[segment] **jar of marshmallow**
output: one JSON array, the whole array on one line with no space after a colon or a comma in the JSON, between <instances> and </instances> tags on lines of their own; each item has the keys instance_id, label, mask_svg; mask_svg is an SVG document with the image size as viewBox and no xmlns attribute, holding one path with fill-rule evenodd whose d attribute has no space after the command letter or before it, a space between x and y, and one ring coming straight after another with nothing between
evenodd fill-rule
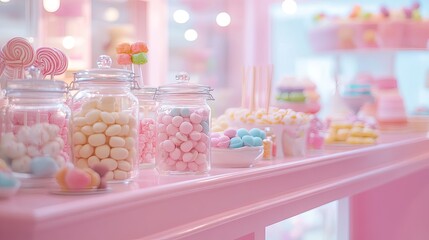
<instances>
[{"instance_id":1,"label":"jar of marshmallow","mask_svg":"<svg viewBox=\"0 0 429 240\"><path fill-rule=\"evenodd\" d=\"M156 88L146 87L141 88L141 89L133 91L139 102L139 122L138 126L139 134L139 141L138 145L139 149L140 167L143 168L150 168L154 167L155 163L156 147L156 127L155 123L156 115L156 108L157 104L154 98L156 90Z\"/></svg>"},{"instance_id":2,"label":"jar of marshmallow","mask_svg":"<svg viewBox=\"0 0 429 240\"><path fill-rule=\"evenodd\" d=\"M97 64L99 69L85 70L75 73L75 78L71 85L71 89L76 91L71 101L72 115L71 122L73 161L75 165L80 168L92 167L100 163L106 166L109 171L104 177L110 182L127 182L137 176L139 168L138 145L138 119L139 105L138 100L131 91L136 88L133 72L127 70L110 68L112 61L109 56L103 55L99 57Z\"/></svg>"},{"instance_id":3,"label":"jar of marshmallow","mask_svg":"<svg viewBox=\"0 0 429 240\"><path fill-rule=\"evenodd\" d=\"M177 83L161 86L158 89L155 97L158 102L156 125L157 133L157 142L156 169L162 174L196 174L207 173L210 169L210 128L211 110L206 100L214 100L211 94L211 87L190 83L189 80L189 75L185 73L181 73L176 76Z\"/></svg>"},{"instance_id":4,"label":"jar of marshmallow","mask_svg":"<svg viewBox=\"0 0 429 240\"><path fill-rule=\"evenodd\" d=\"M68 126L71 110L66 104L67 84L61 81L28 79L26 80L12 80L7 83L6 92L6 96L8 103L2 110L4 114L3 125L0 143L0 156L4 159L18 179L20 179L23 187L47 187L50 183L54 183L54 175L60 167L64 166L66 162L70 160L70 150Z\"/></svg>"}]
</instances>

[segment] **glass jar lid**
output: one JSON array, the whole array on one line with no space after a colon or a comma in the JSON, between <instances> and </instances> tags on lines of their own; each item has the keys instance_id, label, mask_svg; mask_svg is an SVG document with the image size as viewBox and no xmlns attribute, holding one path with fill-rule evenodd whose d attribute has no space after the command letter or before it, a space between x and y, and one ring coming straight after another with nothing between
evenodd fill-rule
<instances>
[{"instance_id":1,"label":"glass jar lid","mask_svg":"<svg viewBox=\"0 0 429 240\"><path fill-rule=\"evenodd\" d=\"M140 100L151 101L153 101L157 90L157 88L153 87L142 87L142 88L135 90L133 90L133 94Z\"/></svg>"},{"instance_id":2,"label":"glass jar lid","mask_svg":"<svg viewBox=\"0 0 429 240\"><path fill-rule=\"evenodd\" d=\"M9 96L26 92L30 92L53 93L67 93L68 90L66 82L55 80L24 79L26 80L12 80L7 82L6 91L6 96ZM44 95L40 97L45 97Z\"/></svg>"},{"instance_id":3,"label":"glass jar lid","mask_svg":"<svg viewBox=\"0 0 429 240\"><path fill-rule=\"evenodd\" d=\"M158 99L162 96L201 96L206 97L207 100L214 100L213 96L212 96L210 92L214 90L209 86L202 85L189 82L190 78L188 73L184 72L180 72L182 73L177 74L175 78L176 78L176 83L165 85L158 87L155 95L155 99Z\"/></svg>"},{"instance_id":4,"label":"glass jar lid","mask_svg":"<svg viewBox=\"0 0 429 240\"><path fill-rule=\"evenodd\" d=\"M138 85L134 79L136 75L131 71L125 69L121 69L111 68L112 60L110 56L104 55L100 55L97 61L97 67L99 68L79 71L74 74L74 80L72 83L72 89L76 88L75 84L86 82L94 82L115 83L124 82L132 83L132 89L139 89Z\"/></svg>"}]
</instances>

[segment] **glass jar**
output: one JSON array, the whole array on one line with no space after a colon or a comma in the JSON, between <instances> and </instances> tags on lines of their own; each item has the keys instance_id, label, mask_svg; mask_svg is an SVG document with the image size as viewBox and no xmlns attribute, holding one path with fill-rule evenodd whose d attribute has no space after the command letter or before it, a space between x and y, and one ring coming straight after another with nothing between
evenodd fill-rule
<instances>
[{"instance_id":1,"label":"glass jar","mask_svg":"<svg viewBox=\"0 0 429 240\"><path fill-rule=\"evenodd\" d=\"M4 115L0 146L0 152L1 156L7 163L19 180L20 178L23 187L34 187L45 186L49 182L55 182L53 177L57 170L70 160L71 156L69 140L68 123L71 115L71 109L66 105L67 84L61 81L49 80L14 80L7 83L6 92L6 96L8 103L3 109Z\"/></svg>"},{"instance_id":2,"label":"glass jar","mask_svg":"<svg viewBox=\"0 0 429 240\"><path fill-rule=\"evenodd\" d=\"M109 56L101 55L97 63L99 69L85 70L75 73L75 78L71 85L71 89L77 90L71 101L72 115L71 123L73 159L74 165L80 168L93 167L98 164L103 164L110 170L105 176L106 180L110 182L125 182L137 176L138 172L138 116L139 106L137 98L131 93L135 86L134 75L131 71L119 69L114 69L110 68L112 62Z\"/></svg>"},{"instance_id":3,"label":"glass jar","mask_svg":"<svg viewBox=\"0 0 429 240\"><path fill-rule=\"evenodd\" d=\"M155 163L156 147L156 126L155 122L156 116L156 108L157 104L154 98L156 90L156 88L145 87L140 89L132 92L137 98L139 102L139 142L138 146L139 148L139 152L140 168L149 168L154 167Z\"/></svg>"},{"instance_id":4,"label":"glass jar","mask_svg":"<svg viewBox=\"0 0 429 240\"><path fill-rule=\"evenodd\" d=\"M185 72L176 76L177 83L172 84L159 87L155 96L158 103L156 124L157 134L157 143L156 168L162 174L176 174L205 173L210 170L210 128L211 110L206 100L213 100L210 87L189 83L189 77Z\"/></svg>"}]
</instances>

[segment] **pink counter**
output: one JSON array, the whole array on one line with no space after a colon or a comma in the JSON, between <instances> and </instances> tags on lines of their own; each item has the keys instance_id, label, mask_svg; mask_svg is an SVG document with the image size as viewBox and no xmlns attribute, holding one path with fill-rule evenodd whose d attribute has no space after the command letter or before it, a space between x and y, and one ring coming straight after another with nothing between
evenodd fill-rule
<instances>
[{"instance_id":1,"label":"pink counter","mask_svg":"<svg viewBox=\"0 0 429 240\"><path fill-rule=\"evenodd\" d=\"M429 140L425 134L410 134L404 135L382 135L380 144L361 148L351 148L327 150L322 154L309 156L303 159L283 159L260 162L255 167L247 169L213 169L209 176L159 176L152 170L143 170L137 180L129 184L111 185L112 192L97 195L75 196L54 195L45 190L24 190L12 199L0 201L0 239L17 240L46 240L55 239L69 240L102 239L106 240L151 239L265 239L265 227L310 209L338 199L348 197L350 201L350 239L355 240L390 239L421 239L419 238L403 238L412 232L413 236L429 236L429 228L426 226L429 220ZM400 226L393 235L391 228ZM407 224L401 224L406 217Z\"/></svg>"}]
</instances>

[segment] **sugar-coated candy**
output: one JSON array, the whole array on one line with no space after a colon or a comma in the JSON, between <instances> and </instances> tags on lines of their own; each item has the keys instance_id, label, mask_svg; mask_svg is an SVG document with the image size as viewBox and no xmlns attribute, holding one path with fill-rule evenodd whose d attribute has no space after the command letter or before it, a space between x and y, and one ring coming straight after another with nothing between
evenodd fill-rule
<instances>
[{"instance_id":1,"label":"sugar-coated candy","mask_svg":"<svg viewBox=\"0 0 429 240\"><path fill-rule=\"evenodd\" d=\"M123 137L119 137L113 136L115 137L111 137L109 141L109 145L112 147L124 147L126 143L125 139Z\"/></svg>"},{"instance_id":2,"label":"sugar-coated candy","mask_svg":"<svg viewBox=\"0 0 429 240\"><path fill-rule=\"evenodd\" d=\"M261 137L261 132L263 132L259 129L257 128L253 128L249 130L249 134L254 137Z\"/></svg>"},{"instance_id":3,"label":"sugar-coated candy","mask_svg":"<svg viewBox=\"0 0 429 240\"><path fill-rule=\"evenodd\" d=\"M73 144L80 145L86 144L87 140L85 134L84 134L81 132L75 132L73 135Z\"/></svg>"},{"instance_id":4,"label":"sugar-coated candy","mask_svg":"<svg viewBox=\"0 0 429 240\"><path fill-rule=\"evenodd\" d=\"M128 43L121 43L116 46L116 53L119 54L130 54L132 52L131 49L131 45Z\"/></svg>"},{"instance_id":5,"label":"sugar-coated candy","mask_svg":"<svg viewBox=\"0 0 429 240\"><path fill-rule=\"evenodd\" d=\"M131 52L132 54L139 53L141 52L146 53L148 52L148 48L146 44L147 43L141 42L136 42L132 44L131 45Z\"/></svg>"},{"instance_id":6,"label":"sugar-coated candy","mask_svg":"<svg viewBox=\"0 0 429 240\"><path fill-rule=\"evenodd\" d=\"M254 146L254 142L253 137L249 135L246 135L242 137L243 145L246 146L252 147Z\"/></svg>"},{"instance_id":7,"label":"sugar-coated candy","mask_svg":"<svg viewBox=\"0 0 429 240\"><path fill-rule=\"evenodd\" d=\"M127 158L129 154L128 150L125 148L112 148L110 152L110 155L113 159L118 160L123 160Z\"/></svg>"},{"instance_id":8,"label":"sugar-coated candy","mask_svg":"<svg viewBox=\"0 0 429 240\"><path fill-rule=\"evenodd\" d=\"M107 166L107 168L111 171L115 170L118 166L118 162L116 160L109 158L105 158L100 161L101 164Z\"/></svg>"},{"instance_id":9,"label":"sugar-coated candy","mask_svg":"<svg viewBox=\"0 0 429 240\"><path fill-rule=\"evenodd\" d=\"M132 62L131 55L127 54L118 54L117 57L117 63L120 65L127 65L132 64Z\"/></svg>"},{"instance_id":10,"label":"sugar-coated candy","mask_svg":"<svg viewBox=\"0 0 429 240\"><path fill-rule=\"evenodd\" d=\"M30 173L31 171L31 159L29 156L25 155L18 158L13 159L11 162L11 167L13 171L23 173Z\"/></svg>"},{"instance_id":11,"label":"sugar-coated candy","mask_svg":"<svg viewBox=\"0 0 429 240\"><path fill-rule=\"evenodd\" d=\"M2 171L0 171L0 189L5 188L10 188L18 186L19 182L16 178L13 177L13 175L7 173ZM0 196L1 198L1 194Z\"/></svg>"},{"instance_id":12,"label":"sugar-coated candy","mask_svg":"<svg viewBox=\"0 0 429 240\"><path fill-rule=\"evenodd\" d=\"M253 137L253 140L254 146L262 146L263 144L263 140L259 137Z\"/></svg>"},{"instance_id":13,"label":"sugar-coated candy","mask_svg":"<svg viewBox=\"0 0 429 240\"><path fill-rule=\"evenodd\" d=\"M238 148L243 147L243 140L239 137L235 137L231 138L229 147L232 148Z\"/></svg>"},{"instance_id":14,"label":"sugar-coated candy","mask_svg":"<svg viewBox=\"0 0 429 240\"><path fill-rule=\"evenodd\" d=\"M98 158L102 159L107 158L110 154L110 147L107 145L102 145L95 148L95 154Z\"/></svg>"},{"instance_id":15,"label":"sugar-coated candy","mask_svg":"<svg viewBox=\"0 0 429 240\"><path fill-rule=\"evenodd\" d=\"M113 115L111 113L107 112L101 112L100 115L102 121L107 124L111 124L115 123L115 119Z\"/></svg>"},{"instance_id":16,"label":"sugar-coated candy","mask_svg":"<svg viewBox=\"0 0 429 240\"><path fill-rule=\"evenodd\" d=\"M59 168L54 159L50 157L36 157L31 160L31 171L34 176L39 177L49 177L54 176L54 175Z\"/></svg>"},{"instance_id":17,"label":"sugar-coated candy","mask_svg":"<svg viewBox=\"0 0 429 240\"><path fill-rule=\"evenodd\" d=\"M100 134L94 134L89 136L88 138L88 142L91 146L95 147L100 146L106 143L106 136L104 134L98 133Z\"/></svg>"},{"instance_id":18,"label":"sugar-coated candy","mask_svg":"<svg viewBox=\"0 0 429 240\"><path fill-rule=\"evenodd\" d=\"M235 129L229 128L231 129L228 129L224 131L224 135L230 138L232 138L236 136L237 132Z\"/></svg>"},{"instance_id":19,"label":"sugar-coated candy","mask_svg":"<svg viewBox=\"0 0 429 240\"><path fill-rule=\"evenodd\" d=\"M177 127L181 127L180 126L183 121L183 117L181 116L174 116L172 119L172 124Z\"/></svg>"},{"instance_id":20,"label":"sugar-coated candy","mask_svg":"<svg viewBox=\"0 0 429 240\"><path fill-rule=\"evenodd\" d=\"M248 131L246 129L242 128L241 128L237 130L237 136L241 138L243 138L243 136L250 135Z\"/></svg>"},{"instance_id":21,"label":"sugar-coated candy","mask_svg":"<svg viewBox=\"0 0 429 240\"><path fill-rule=\"evenodd\" d=\"M68 189L76 190L79 189L84 189L89 187L91 183L91 177L84 171L80 169L76 168L72 168L67 171L65 175L65 183Z\"/></svg>"},{"instance_id":22,"label":"sugar-coated candy","mask_svg":"<svg viewBox=\"0 0 429 240\"><path fill-rule=\"evenodd\" d=\"M189 134L191 133L193 129L193 125L191 123L187 122L182 122L179 128L180 132L184 134Z\"/></svg>"},{"instance_id":23,"label":"sugar-coated candy","mask_svg":"<svg viewBox=\"0 0 429 240\"><path fill-rule=\"evenodd\" d=\"M84 157L82 158L87 158L91 156L94 152L94 147L89 144L86 144L82 146L79 151L79 156Z\"/></svg>"},{"instance_id":24,"label":"sugar-coated candy","mask_svg":"<svg viewBox=\"0 0 429 240\"><path fill-rule=\"evenodd\" d=\"M120 125L118 124L113 124L115 125L110 125L106 130L105 132L106 136L116 136L120 134L122 129Z\"/></svg>"},{"instance_id":25,"label":"sugar-coated candy","mask_svg":"<svg viewBox=\"0 0 429 240\"><path fill-rule=\"evenodd\" d=\"M139 53L133 54L131 58L133 63L136 64L144 64L148 62L147 57L148 56L144 53L143 52Z\"/></svg>"}]
</instances>

